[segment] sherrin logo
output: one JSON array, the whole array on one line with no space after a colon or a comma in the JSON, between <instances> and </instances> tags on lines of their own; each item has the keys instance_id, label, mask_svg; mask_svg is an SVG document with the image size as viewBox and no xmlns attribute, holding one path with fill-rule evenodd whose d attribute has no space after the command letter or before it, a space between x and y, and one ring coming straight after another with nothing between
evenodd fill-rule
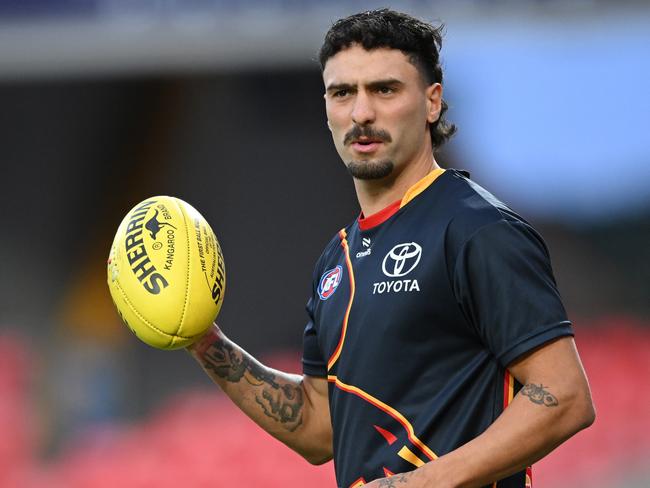
<instances>
[{"instance_id":1,"label":"sherrin logo","mask_svg":"<svg viewBox=\"0 0 650 488\"><path fill-rule=\"evenodd\" d=\"M156 202L156 200L150 200L142 203L131 215L127 225L124 243L127 259L132 272L148 293L157 295L168 286L167 280L160 274L151 261L148 255L143 238L143 231L145 217L148 211Z\"/></svg>"},{"instance_id":2,"label":"sherrin logo","mask_svg":"<svg viewBox=\"0 0 650 488\"><path fill-rule=\"evenodd\" d=\"M386 255L382 262L382 270L385 275L392 278L400 278L406 276L418 266L422 255L422 247L418 244L414 242L396 244ZM417 279L400 279L377 282L373 283L373 294L375 294L421 291Z\"/></svg>"},{"instance_id":3,"label":"sherrin logo","mask_svg":"<svg viewBox=\"0 0 650 488\"><path fill-rule=\"evenodd\" d=\"M319 282L318 291L319 297L323 300L327 300L333 294L340 283L342 276L342 265L337 265L336 267L325 272L322 276Z\"/></svg>"}]
</instances>

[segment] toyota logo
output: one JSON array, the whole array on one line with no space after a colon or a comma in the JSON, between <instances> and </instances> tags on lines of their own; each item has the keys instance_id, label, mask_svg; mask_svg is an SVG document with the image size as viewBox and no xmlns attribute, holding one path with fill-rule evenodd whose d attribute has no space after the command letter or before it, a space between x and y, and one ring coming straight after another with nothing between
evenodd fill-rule
<instances>
[{"instance_id":1,"label":"toyota logo","mask_svg":"<svg viewBox=\"0 0 650 488\"><path fill-rule=\"evenodd\" d=\"M385 275L391 277L401 277L406 275L416 267L421 259L422 249L420 245L414 242L399 244L393 247L384 258L382 264L382 269Z\"/></svg>"}]
</instances>

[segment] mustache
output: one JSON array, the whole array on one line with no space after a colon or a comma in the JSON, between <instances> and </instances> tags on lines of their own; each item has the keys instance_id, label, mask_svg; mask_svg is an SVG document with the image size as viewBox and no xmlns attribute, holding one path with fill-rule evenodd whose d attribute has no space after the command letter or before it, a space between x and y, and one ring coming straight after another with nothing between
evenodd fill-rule
<instances>
[{"instance_id":1,"label":"mustache","mask_svg":"<svg viewBox=\"0 0 650 488\"><path fill-rule=\"evenodd\" d=\"M381 129L375 129L370 126L362 126L356 125L345 135L343 143L346 145L350 144L353 141L363 137L374 140L378 140L384 142L391 142L392 139L389 133Z\"/></svg>"}]
</instances>

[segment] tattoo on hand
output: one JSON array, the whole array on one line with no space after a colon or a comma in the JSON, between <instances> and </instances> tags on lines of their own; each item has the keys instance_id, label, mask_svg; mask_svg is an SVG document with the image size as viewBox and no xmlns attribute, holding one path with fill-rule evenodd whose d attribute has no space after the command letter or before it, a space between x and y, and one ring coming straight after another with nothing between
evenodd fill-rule
<instances>
[{"instance_id":1,"label":"tattoo on hand","mask_svg":"<svg viewBox=\"0 0 650 488\"><path fill-rule=\"evenodd\" d=\"M528 396L531 402L549 407L557 406L559 402L556 397L546 390L543 384L538 385L534 384L527 384L521 389L520 393L524 396Z\"/></svg>"},{"instance_id":2,"label":"tattoo on hand","mask_svg":"<svg viewBox=\"0 0 650 488\"><path fill-rule=\"evenodd\" d=\"M282 424L288 430L293 432L302 424L302 409L304 402L301 386L288 383L280 384L275 375L251 358L220 338L217 338L205 351L201 356L202 363L207 370L211 370L219 377L233 383L239 383L243 377L250 385L263 387L255 393L255 400L263 410L264 414Z\"/></svg>"},{"instance_id":3,"label":"tattoo on hand","mask_svg":"<svg viewBox=\"0 0 650 488\"><path fill-rule=\"evenodd\" d=\"M403 473L394 475L390 477L380 479L378 483L378 487L389 488L397 488L398 485L408 483L409 478L412 476L413 472Z\"/></svg>"}]
</instances>

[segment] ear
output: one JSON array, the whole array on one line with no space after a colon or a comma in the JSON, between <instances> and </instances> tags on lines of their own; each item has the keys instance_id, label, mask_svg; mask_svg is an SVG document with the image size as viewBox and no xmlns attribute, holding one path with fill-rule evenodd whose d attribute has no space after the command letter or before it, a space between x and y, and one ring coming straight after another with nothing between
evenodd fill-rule
<instances>
[{"instance_id":1,"label":"ear","mask_svg":"<svg viewBox=\"0 0 650 488\"><path fill-rule=\"evenodd\" d=\"M331 133L332 130L331 125L329 119L327 119L327 126Z\"/></svg>"},{"instance_id":2,"label":"ear","mask_svg":"<svg viewBox=\"0 0 650 488\"><path fill-rule=\"evenodd\" d=\"M427 121L432 124L437 121L440 115L442 104L442 85L439 83L434 83L426 87L425 93L426 97Z\"/></svg>"}]
</instances>

